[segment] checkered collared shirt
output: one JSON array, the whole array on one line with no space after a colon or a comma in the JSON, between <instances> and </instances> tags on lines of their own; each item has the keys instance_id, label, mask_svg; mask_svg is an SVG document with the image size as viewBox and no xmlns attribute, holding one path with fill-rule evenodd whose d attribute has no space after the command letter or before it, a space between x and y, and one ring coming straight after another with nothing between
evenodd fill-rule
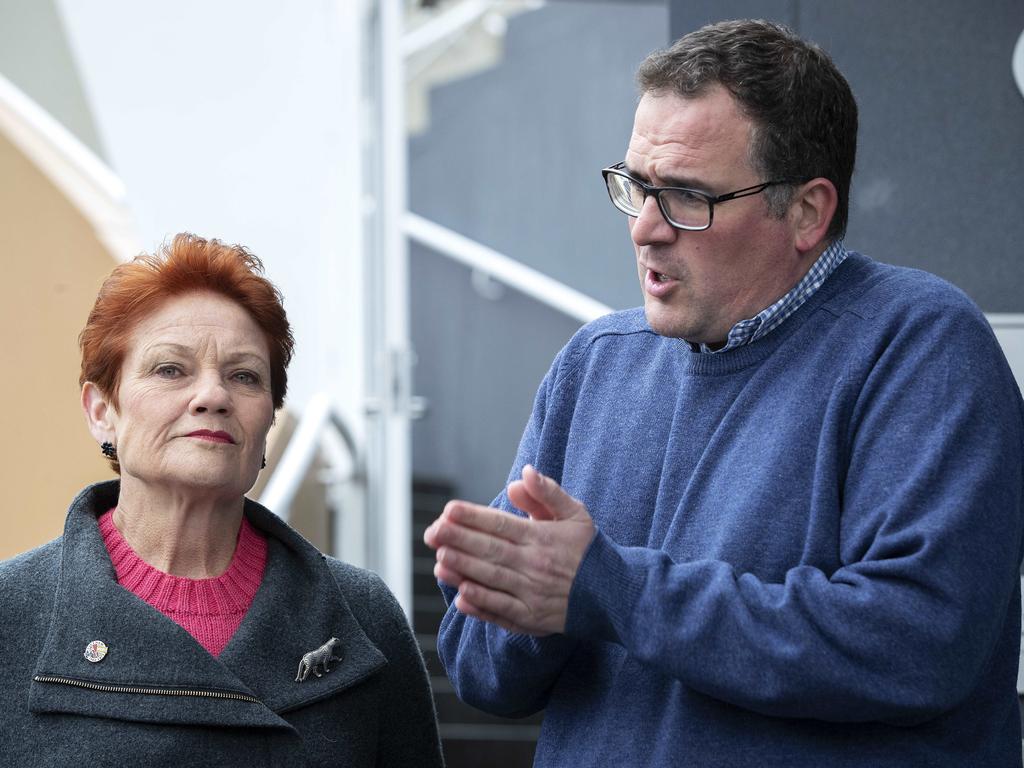
<instances>
[{"instance_id":1,"label":"checkered collared shirt","mask_svg":"<svg viewBox=\"0 0 1024 768\"><path fill-rule=\"evenodd\" d=\"M848 254L841 240L836 240L825 250L799 282L787 293L777 301L751 318L740 321L733 326L728 335L727 342L721 349L712 349L706 344L693 344L694 350L704 353L721 353L752 342L764 336L776 328L793 313L822 286L825 281L840 264L847 258Z\"/></svg>"}]
</instances>

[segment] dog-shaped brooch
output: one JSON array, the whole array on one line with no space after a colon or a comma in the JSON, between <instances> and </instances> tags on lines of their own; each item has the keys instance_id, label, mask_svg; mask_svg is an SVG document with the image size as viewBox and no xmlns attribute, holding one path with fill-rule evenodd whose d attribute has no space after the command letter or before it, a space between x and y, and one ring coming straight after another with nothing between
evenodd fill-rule
<instances>
[{"instance_id":1,"label":"dog-shaped brooch","mask_svg":"<svg viewBox=\"0 0 1024 768\"><path fill-rule=\"evenodd\" d=\"M329 662L341 662L343 657L334 655L333 650L335 646L341 646L341 642L337 637L333 637L320 647L305 654L301 659L299 664L296 682L304 682L312 672L318 677L330 671Z\"/></svg>"}]
</instances>

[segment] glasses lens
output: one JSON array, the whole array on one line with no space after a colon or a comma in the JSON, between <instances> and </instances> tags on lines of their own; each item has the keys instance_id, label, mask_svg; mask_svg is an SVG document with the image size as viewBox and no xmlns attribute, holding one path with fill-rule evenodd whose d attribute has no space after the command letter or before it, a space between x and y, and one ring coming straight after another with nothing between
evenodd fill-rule
<instances>
[{"instance_id":1,"label":"glasses lens","mask_svg":"<svg viewBox=\"0 0 1024 768\"><path fill-rule=\"evenodd\" d=\"M644 189L627 177L610 172L607 176L608 188L612 201L619 210L632 216L637 216L642 208L645 196Z\"/></svg>"},{"instance_id":2,"label":"glasses lens","mask_svg":"<svg viewBox=\"0 0 1024 768\"><path fill-rule=\"evenodd\" d=\"M671 223L690 229L700 229L705 228L709 225L711 207L709 201L698 194L683 189L663 190L660 195L663 208L666 212Z\"/></svg>"}]
</instances>

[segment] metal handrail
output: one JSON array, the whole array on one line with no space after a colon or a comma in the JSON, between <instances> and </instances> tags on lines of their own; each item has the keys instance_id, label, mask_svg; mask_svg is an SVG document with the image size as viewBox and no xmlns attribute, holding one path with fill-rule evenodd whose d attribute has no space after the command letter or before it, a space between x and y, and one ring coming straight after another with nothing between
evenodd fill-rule
<instances>
[{"instance_id":1,"label":"metal handrail","mask_svg":"<svg viewBox=\"0 0 1024 768\"><path fill-rule=\"evenodd\" d=\"M446 257L463 264L581 322L586 323L614 311L611 307L497 251L411 212L407 212L402 220L406 236Z\"/></svg>"},{"instance_id":2,"label":"metal handrail","mask_svg":"<svg viewBox=\"0 0 1024 768\"><path fill-rule=\"evenodd\" d=\"M258 501L285 521L289 519L294 498L316 455L325 429L330 428L335 432L345 446L351 460L351 470L345 480L361 480L365 474L363 458L353 434L343 417L334 409L330 397L325 393L319 393L310 398L297 428L288 443L282 456Z\"/></svg>"},{"instance_id":3,"label":"metal handrail","mask_svg":"<svg viewBox=\"0 0 1024 768\"><path fill-rule=\"evenodd\" d=\"M996 329L1017 329L1024 328L1024 313L984 313L991 326Z\"/></svg>"}]
</instances>

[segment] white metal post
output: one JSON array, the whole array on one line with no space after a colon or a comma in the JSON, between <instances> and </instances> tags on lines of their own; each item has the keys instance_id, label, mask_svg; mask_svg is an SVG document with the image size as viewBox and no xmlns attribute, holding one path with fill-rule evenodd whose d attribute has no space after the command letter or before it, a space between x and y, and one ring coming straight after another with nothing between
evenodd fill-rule
<instances>
[{"instance_id":1,"label":"white metal post","mask_svg":"<svg viewBox=\"0 0 1024 768\"><path fill-rule=\"evenodd\" d=\"M401 49L403 20L402 0L379 0L371 25L375 70L370 77L371 112L376 118L377 151L370 147L376 171L370 188L373 241L367 266L369 313L368 389L370 393L367 465L371 539L377 552L376 567L408 615L412 614L411 550L412 523L411 496L411 444L410 435L411 355L409 331L408 248L402 225L407 206L407 159L404 108L404 62Z\"/></svg>"}]
</instances>

